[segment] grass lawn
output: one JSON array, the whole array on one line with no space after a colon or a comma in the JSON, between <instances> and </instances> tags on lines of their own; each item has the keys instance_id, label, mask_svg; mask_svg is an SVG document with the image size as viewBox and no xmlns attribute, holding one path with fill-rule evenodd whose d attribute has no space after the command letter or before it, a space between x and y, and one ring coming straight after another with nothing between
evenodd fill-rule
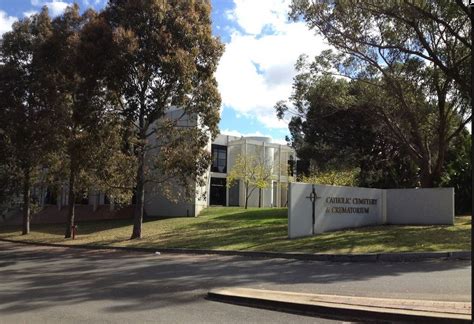
<instances>
[{"instance_id":1,"label":"grass lawn","mask_svg":"<svg viewBox=\"0 0 474 324\"><path fill-rule=\"evenodd\" d=\"M287 238L287 208L252 208L247 210L235 207L212 207L203 211L198 218L174 218L145 221L143 225L143 239L129 241L132 229L132 220L85 222L78 224L78 236L75 241L63 239L64 225L32 225L32 232L27 236L21 236L21 227L0 227L0 238L38 242L68 244L81 244L97 246L125 246L159 248L186 248L259 251L327 253L361 253L471 250L471 216L457 216L455 226L378 226L326 233L311 237L291 240Z\"/></svg>"}]
</instances>

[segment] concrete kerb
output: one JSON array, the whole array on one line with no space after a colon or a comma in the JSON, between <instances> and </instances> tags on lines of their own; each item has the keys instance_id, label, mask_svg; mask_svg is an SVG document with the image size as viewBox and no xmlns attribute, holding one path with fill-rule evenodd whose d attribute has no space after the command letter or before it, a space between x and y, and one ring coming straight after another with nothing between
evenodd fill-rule
<instances>
[{"instance_id":1,"label":"concrete kerb","mask_svg":"<svg viewBox=\"0 0 474 324\"><path fill-rule=\"evenodd\" d=\"M355 254L314 254L291 252L286 253L276 252L235 251L200 249L170 248L151 248L129 247L98 246L88 245L75 245L20 241L1 238L0 241L40 246L59 247L99 250L116 250L134 252L147 252L152 253L157 252L175 254L199 254L214 255L237 256L260 258L277 258L316 261L347 262L411 262L427 260L471 260L471 251L432 252L394 253Z\"/></svg>"},{"instance_id":2,"label":"concrete kerb","mask_svg":"<svg viewBox=\"0 0 474 324\"><path fill-rule=\"evenodd\" d=\"M428 322L433 323L470 323L471 317L470 303L417 300L408 300L347 296L327 295L265 290L239 287L210 290L206 299L215 301L285 312L343 320L370 322L378 321L396 323Z\"/></svg>"}]
</instances>

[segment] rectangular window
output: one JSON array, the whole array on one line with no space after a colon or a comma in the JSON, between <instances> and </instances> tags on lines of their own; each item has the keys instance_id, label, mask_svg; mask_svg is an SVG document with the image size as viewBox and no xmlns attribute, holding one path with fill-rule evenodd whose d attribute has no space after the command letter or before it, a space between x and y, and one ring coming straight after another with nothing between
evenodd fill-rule
<instances>
[{"instance_id":1,"label":"rectangular window","mask_svg":"<svg viewBox=\"0 0 474 324\"><path fill-rule=\"evenodd\" d=\"M211 178L210 189L210 204L213 205L221 205L225 206L226 204L226 178Z\"/></svg>"},{"instance_id":2,"label":"rectangular window","mask_svg":"<svg viewBox=\"0 0 474 324\"><path fill-rule=\"evenodd\" d=\"M289 160L288 161L288 175L290 176L294 176L295 167L296 165L296 161L292 159L291 159Z\"/></svg>"},{"instance_id":3,"label":"rectangular window","mask_svg":"<svg viewBox=\"0 0 474 324\"><path fill-rule=\"evenodd\" d=\"M81 191L83 192L76 193L75 198L75 204L79 204L86 205L89 203L89 196L87 191Z\"/></svg>"},{"instance_id":4,"label":"rectangular window","mask_svg":"<svg viewBox=\"0 0 474 324\"><path fill-rule=\"evenodd\" d=\"M212 148L212 162L211 171L213 172L226 173L227 171L227 148L226 146L218 145L214 145L213 143Z\"/></svg>"}]
</instances>

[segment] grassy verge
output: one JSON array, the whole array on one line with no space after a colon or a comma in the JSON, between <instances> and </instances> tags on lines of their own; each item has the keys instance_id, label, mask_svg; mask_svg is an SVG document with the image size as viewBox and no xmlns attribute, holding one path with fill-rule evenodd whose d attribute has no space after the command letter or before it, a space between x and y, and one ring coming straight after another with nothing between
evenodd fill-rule
<instances>
[{"instance_id":1,"label":"grassy verge","mask_svg":"<svg viewBox=\"0 0 474 324\"><path fill-rule=\"evenodd\" d=\"M129 237L132 229L132 220L85 222L78 225L78 236L75 241L63 239L64 225L33 225L31 235L22 236L20 227L0 227L0 238L35 242L90 245L97 246L122 246L159 248L188 248L232 250L322 253L361 253L471 250L471 216L457 216L455 226L378 226L326 233L312 237L291 240L287 238L287 209L267 208L263 209L221 208L207 208L198 218L175 218L146 221L143 225L143 239L130 241Z\"/></svg>"}]
</instances>

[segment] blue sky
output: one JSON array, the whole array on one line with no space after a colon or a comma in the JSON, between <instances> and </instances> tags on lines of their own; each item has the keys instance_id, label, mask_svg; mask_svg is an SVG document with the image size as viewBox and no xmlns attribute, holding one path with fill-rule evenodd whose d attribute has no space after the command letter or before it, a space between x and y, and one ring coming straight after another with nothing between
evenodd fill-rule
<instances>
[{"instance_id":1,"label":"blue sky","mask_svg":"<svg viewBox=\"0 0 474 324\"><path fill-rule=\"evenodd\" d=\"M220 129L222 133L233 135L260 135L271 136L276 142L284 142L284 137L288 134L287 121L277 120L273 107L277 101L287 99L291 93L292 78L295 74L294 65L299 55L304 53L313 56L328 47L302 23L289 22L287 16L289 0L212 0L213 9L212 13L213 31L226 44L226 49L220 62L216 75L223 102L221 113ZM59 15L72 0L0 0L0 35L8 30L14 21L39 10L44 4L49 7L51 15ZM82 9L92 7L100 11L108 0L76 0Z\"/></svg>"}]
</instances>

